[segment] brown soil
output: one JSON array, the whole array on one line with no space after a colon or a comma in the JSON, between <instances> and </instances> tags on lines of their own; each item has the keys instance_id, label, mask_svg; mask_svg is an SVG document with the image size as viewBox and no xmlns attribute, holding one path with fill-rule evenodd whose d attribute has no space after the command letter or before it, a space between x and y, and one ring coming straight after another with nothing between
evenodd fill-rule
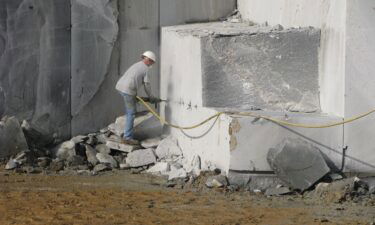
<instances>
[{"instance_id":1,"label":"brown soil","mask_svg":"<svg viewBox=\"0 0 375 225\"><path fill-rule=\"evenodd\" d=\"M138 175L123 171L111 172L97 176L28 175L22 174L17 174L0 170L0 224L142 224L203 224L304 224L371 224L375 219L375 210L374 205L363 205L354 203L336 204L332 203L328 204L304 199L299 195L267 198L262 195L255 195L248 192L224 193L220 190L202 191L170 189L161 186L166 182L161 178L145 175Z\"/></svg>"}]
</instances>

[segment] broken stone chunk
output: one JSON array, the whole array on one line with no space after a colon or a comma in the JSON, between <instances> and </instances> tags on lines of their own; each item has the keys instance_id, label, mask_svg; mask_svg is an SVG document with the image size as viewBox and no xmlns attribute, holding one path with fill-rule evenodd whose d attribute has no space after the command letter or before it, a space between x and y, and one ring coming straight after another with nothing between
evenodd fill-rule
<instances>
[{"instance_id":1,"label":"broken stone chunk","mask_svg":"<svg viewBox=\"0 0 375 225\"><path fill-rule=\"evenodd\" d=\"M165 174L170 171L170 167L169 163L165 162L159 162L157 163L146 171L149 173L150 173L157 174L155 173Z\"/></svg>"},{"instance_id":2,"label":"broken stone chunk","mask_svg":"<svg viewBox=\"0 0 375 225\"><path fill-rule=\"evenodd\" d=\"M162 138L161 137L157 137L155 138L147 139L143 141L141 141L141 146L145 148L155 148L159 145L162 140Z\"/></svg>"},{"instance_id":3,"label":"broken stone chunk","mask_svg":"<svg viewBox=\"0 0 375 225\"><path fill-rule=\"evenodd\" d=\"M53 160L50 164L49 167L49 168L51 171L55 171L56 172L60 171L64 169L65 164L64 160L58 159Z\"/></svg>"},{"instance_id":4,"label":"broken stone chunk","mask_svg":"<svg viewBox=\"0 0 375 225\"><path fill-rule=\"evenodd\" d=\"M64 142L53 149L52 152L53 156L57 157L55 158L66 159L70 157L75 155L75 144L72 140Z\"/></svg>"},{"instance_id":5,"label":"broken stone chunk","mask_svg":"<svg viewBox=\"0 0 375 225\"><path fill-rule=\"evenodd\" d=\"M172 167L170 172L168 172L168 180L172 180L177 179L185 178L187 177L187 173L184 168L176 169L172 169Z\"/></svg>"},{"instance_id":6,"label":"broken stone chunk","mask_svg":"<svg viewBox=\"0 0 375 225\"><path fill-rule=\"evenodd\" d=\"M96 156L100 163L105 164L107 163L108 164L113 168L117 168L118 166L118 164L116 160L110 155L101 153L97 153Z\"/></svg>"},{"instance_id":7,"label":"broken stone chunk","mask_svg":"<svg viewBox=\"0 0 375 225\"><path fill-rule=\"evenodd\" d=\"M10 159L6 165L5 168L7 170L12 170L18 167L19 165L18 161L14 159Z\"/></svg>"},{"instance_id":8,"label":"broken stone chunk","mask_svg":"<svg viewBox=\"0 0 375 225\"><path fill-rule=\"evenodd\" d=\"M89 145L84 146L86 147L86 153L87 161L93 166L97 165L99 162L99 161L96 156L97 152L96 150Z\"/></svg>"},{"instance_id":9,"label":"broken stone chunk","mask_svg":"<svg viewBox=\"0 0 375 225\"><path fill-rule=\"evenodd\" d=\"M99 144L101 145L97 145L95 148L97 152L104 154L109 154L111 153L111 149L107 146L105 145L107 144Z\"/></svg>"},{"instance_id":10,"label":"broken stone chunk","mask_svg":"<svg viewBox=\"0 0 375 225\"><path fill-rule=\"evenodd\" d=\"M132 152L127 155L126 162L131 167L139 167L148 165L152 164L156 162L156 157L153 149L140 149L142 150L137 150Z\"/></svg>"},{"instance_id":11,"label":"broken stone chunk","mask_svg":"<svg viewBox=\"0 0 375 225\"><path fill-rule=\"evenodd\" d=\"M178 147L177 139L171 136L168 136L168 137L161 141L155 151L156 154L159 159L171 158L173 156L178 156L182 155L182 152L179 146Z\"/></svg>"},{"instance_id":12,"label":"broken stone chunk","mask_svg":"<svg viewBox=\"0 0 375 225\"><path fill-rule=\"evenodd\" d=\"M107 164L97 164L94 168L94 170L93 168L94 173L98 173L99 172L111 170L111 167Z\"/></svg>"},{"instance_id":13,"label":"broken stone chunk","mask_svg":"<svg viewBox=\"0 0 375 225\"><path fill-rule=\"evenodd\" d=\"M27 142L18 120L14 117L4 117L0 122L0 159L2 159L7 158L20 152L23 151L27 150L28 148Z\"/></svg>"},{"instance_id":14,"label":"broken stone chunk","mask_svg":"<svg viewBox=\"0 0 375 225\"><path fill-rule=\"evenodd\" d=\"M275 171L276 175L292 189L303 191L309 188L330 172L330 169L326 163L319 149L306 141L300 139L288 138L279 145L274 148L270 149L267 156L267 160L271 168Z\"/></svg>"},{"instance_id":15,"label":"broken stone chunk","mask_svg":"<svg viewBox=\"0 0 375 225\"><path fill-rule=\"evenodd\" d=\"M228 186L228 182L226 177L222 175L218 175L216 176L212 176L208 178L206 182L206 186L210 188L219 188Z\"/></svg>"},{"instance_id":16,"label":"broken stone chunk","mask_svg":"<svg viewBox=\"0 0 375 225\"><path fill-rule=\"evenodd\" d=\"M136 145L132 145L124 144L120 142L112 140L108 140L106 144L106 146L112 149L128 153L141 148L141 147Z\"/></svg>"},{"instance_id":17,"label":"broken stone chunk","mask_svg":"<svg viewBox=\"0 0 375 225\"><path fill-rule=\"evenodd\" d=\"M72 155L74 156L69 156L66 161L66 165L70 167L76 167L74 166L84 165L86 163L84 158L82 156L76 155Z\"/></svg>"},{"instance_id":18,"label":"broken stone chunk","mask_svg":"<svg viewBox=\"0 0 375 225\"><path fill-rule=\"evenodd\" d=\"M79 135L79 136L74 137L70 140L76 144L84 142L89 139L88 138L88 137L83 135Z\"/></svg>"},{"instance_id":19,"label":"broken stone chunk","mask_svg":"<svg viewBox=\"0 0 375 225\"><path fill-rule=\"evenodd\" d=\"M292 191L287 187L275 187L273 188L268 188L265 193L266 196L275 196L284 195L292 193Z\"/></svg>"},{"instance_id":20,"label":"broken stone chunk","mask_svg":"<svg viewBox=\"0 0 375 225\"><path fill-rule=\"evenodd\" d=\"M39 167L44 168L45 168L49 166L51 162L51 158L47 157L40 157L37 159L37 163Z\"/></svg>"}]
</instances>

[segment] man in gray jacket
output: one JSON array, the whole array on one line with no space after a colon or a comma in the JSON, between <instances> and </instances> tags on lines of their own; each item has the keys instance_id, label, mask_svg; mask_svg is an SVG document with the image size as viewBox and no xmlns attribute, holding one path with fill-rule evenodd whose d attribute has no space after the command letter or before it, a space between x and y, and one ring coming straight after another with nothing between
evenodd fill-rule
<instances>
[{"instance_id":1,"label":"man in gray jacket","mask_svg":"<svg viewBox=\"0 0 375 225\"><path fill-rule=\"evenodd\" d=\"M123 97L125 102L125 108L126 122L124 131L123 142L127 144L136 145L140 143L133 138L133 132L134 122L136 110L136 99L137 93L140 87L143 86L151 102L157 102L157 98L153 97L151 93L151 86L149 80L148 72L150 68L156 61L156 57L154 53L150 51L147 51L142 54L142 60L132 65L119 80L116 85L116 88L120 93Z\"/></svg>"}]
</instances>

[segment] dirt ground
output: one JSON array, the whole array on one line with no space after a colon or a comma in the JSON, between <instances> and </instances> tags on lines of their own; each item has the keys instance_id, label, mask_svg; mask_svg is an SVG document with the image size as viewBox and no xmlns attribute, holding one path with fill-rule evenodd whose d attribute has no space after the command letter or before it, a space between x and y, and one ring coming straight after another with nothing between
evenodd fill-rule
<instances>
[{"instance_id":1,"label":"dirt ground","mask_svg":"<svg viewBox=\"0 0 375 225\"><path fill-rule=\"evenodd\" d=\"M0 224L121 224L179 224L183 225L192 224L208 225L213 224L351 224L373 224L375 220L375 205L349 202L343 204L325 203L314 201L309 201L302 196L298 195L268 198L264 196L248 192L225 193L219 190L202 190L167 188L163 187L165 180L161 178L142 174L132 174L126 171L108 172L102 175L93 176L81 175L77 176L57 175L34 175L18 174L0 169Z\"/></svg>"}]
</instances>

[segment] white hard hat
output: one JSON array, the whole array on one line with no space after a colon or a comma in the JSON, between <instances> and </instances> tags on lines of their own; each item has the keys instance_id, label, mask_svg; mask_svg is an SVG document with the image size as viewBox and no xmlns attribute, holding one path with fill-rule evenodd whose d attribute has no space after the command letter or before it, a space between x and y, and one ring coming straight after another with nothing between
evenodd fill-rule
<instances>
[{"instance_id":1,"label":"white hard hat","mask_svg":"<svg viewBox=\"0 0 375 225\"><path fill-rule=\"evenodd\" d=\"M147 51L145 52L141 55L150 59L155 62L156 62L156 55L151 51Z\"/></svg>"}]
</instances>

